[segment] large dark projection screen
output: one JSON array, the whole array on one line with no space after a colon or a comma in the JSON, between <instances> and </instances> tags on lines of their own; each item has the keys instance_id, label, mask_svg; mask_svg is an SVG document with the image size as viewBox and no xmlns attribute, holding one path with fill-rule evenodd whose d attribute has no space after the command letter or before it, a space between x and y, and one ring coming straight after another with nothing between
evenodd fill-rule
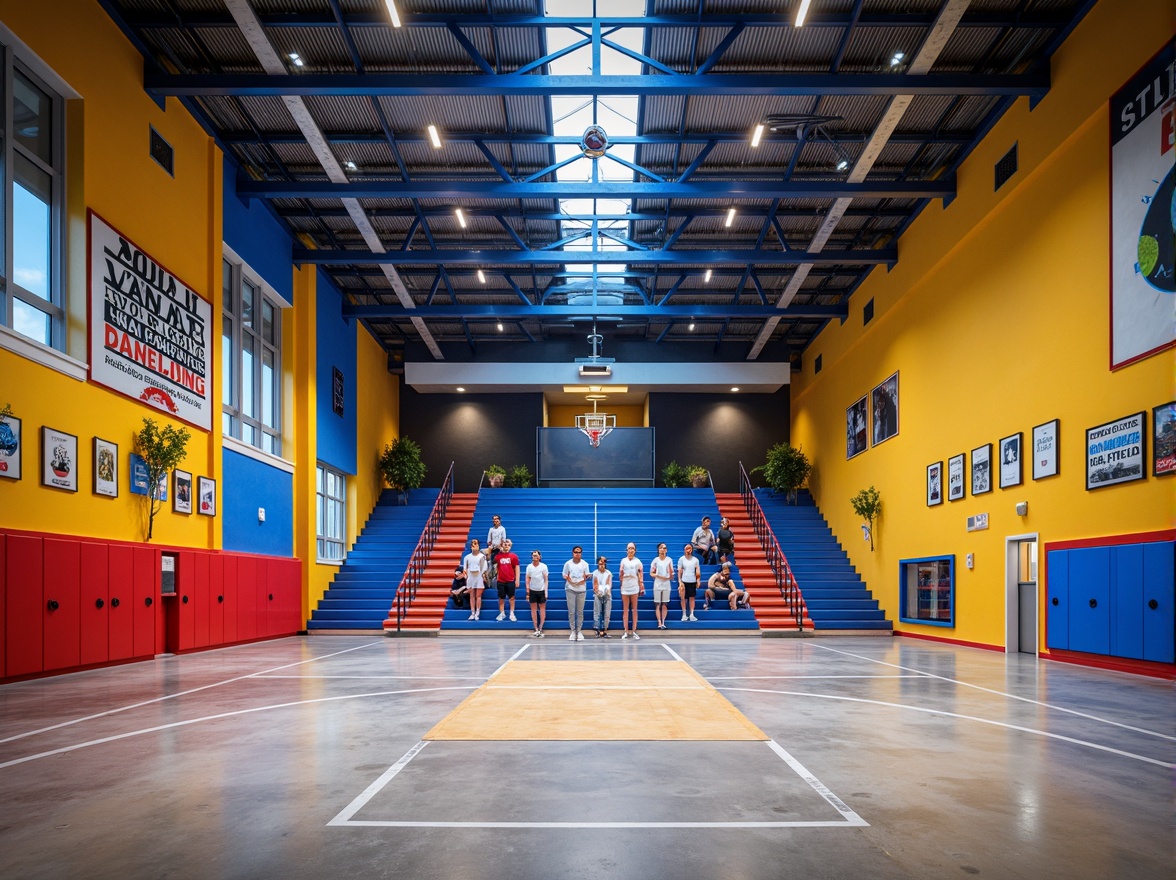
<instances>
[{"instance_id":1,"label":"large dark projection screen","mask_svg":"<svg viewBox=\"0 0 1176 880\"><path fill-rule=\"evenodd\" d=\"M655 478L654 443L654 428L617 428L601 439L599 447L593 449L586 435L576 428L537 428L538 459L537 474L539 482L587 481L642 482L652 485Z\"/></svg>"}]
</instances>

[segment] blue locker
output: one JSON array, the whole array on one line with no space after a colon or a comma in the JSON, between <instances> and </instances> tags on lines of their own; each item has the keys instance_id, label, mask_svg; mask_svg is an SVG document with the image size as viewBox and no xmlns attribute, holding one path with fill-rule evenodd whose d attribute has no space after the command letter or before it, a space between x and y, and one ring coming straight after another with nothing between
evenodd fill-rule
<instances>
[{"instance_id":1,"label":"blue locker","mask_svg":"<svg viewBox=\"0 0 1176 880\"><path fill-rule=\"evenodd\" d=\"M1070 552L1069 566L1070 598L1069 631L1069 649L1089 653L1110 654L1110 611L1111 547L1095 547L1074 550Z\"/></svg>"},{"instance_id":2,"label":"blue locker","mask_svg":"<svg viewBox=\"0 0 1176 880\"><path fill-rule=\"evenodd\" d=\"M1069 551L1055 550L1047 553L1046 561L1047 587L1048 593L1046 603L1047 631L1047 647L1063 650L1069 649Z\"/></svg>"},{"instance_id":3,"label":"blue locker","mask_svg":"<svg viewBox=\"0 0 1176 880\"><path fill-rule=\"evenodd\" d=\"M1144 659L1144 544L1131 544L1111 548L1113 586L1112 593L1114 599L1111 608L1110 654L1117 656L1136 659Z\"/></svg>"},{"instance_id":4,"label":"blue locker","mask_svg":"<svg viewBox=\"0 0 1176 880\"><path fill-rule=\"evenodd\" d=\"M1143 550L1143 656L1145 660L1170 663L1176 662L1176 544L1171 542L1145 544ZM1153 601L1157 607L1150 607Z\"/></svg>"}]
</instances>

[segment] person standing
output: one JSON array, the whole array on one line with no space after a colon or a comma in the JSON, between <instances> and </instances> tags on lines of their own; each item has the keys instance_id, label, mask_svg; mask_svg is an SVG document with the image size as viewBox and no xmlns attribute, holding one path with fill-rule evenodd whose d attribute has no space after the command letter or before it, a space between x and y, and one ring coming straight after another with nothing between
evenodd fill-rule
<instances>
[{"instance_id":1,"label":"person standing","mask_svg":"<svg viewBox=\"0 0 1176 880\"><path fill-rule=\"evenodd\" d=\"M597 561L597 567L592 576L593 593L594 597L593 620L597 638L609 638L608 629L611 610L611 596L612 574L607 568L607 558L601 554Z\"/></svg>"},{"instance_id":2,"label":"person standing","mask_svg":"<svg viewBox=\"0 0 1176 880\"><path fill-rule=\"evenodd\" d=\"M463 559L463 569L466 574L466 582L470 598L471 608L470 620L479 620L483 591L485 587L484 576L488 566L477 539L472 539L470 543L470 551Z\"/></svg>"},{"instance_id":3,"label":"person standing","mask_svg":"<svg viewBox=\"0 0 1176 880\"><path fill-rule=\"evenodd\" d=\"M570 630L569 640L582 641L583 637L581 632L586 598L587 584L590 572L589 564L582 558L582 547L577 545L573 549L571 559L566 562L563 568L563 576L565 581Z\"/></svg>"},{"instance_id":4,"label":"person standing","mask_svg":"<svg viewBox=\"0 0 1176 880\"><path fill-rule=\"evenodd\" d=\"M698 558L693 555L693 544L686 544L682 555L678 561L678 571L679 593L682 610L682 621L697 621L694 613L695 599L701 578L701 570Z\"/></svg>"},{"instance_id":5,"label":"person standing","mask_svg":"<svg viewBox=\"0 0 1176 880\"><path fill-rule=\"evenodd\" d=\"M537 550L532 552L532 561L526 571L526 588L534 627L533 638L544 638L543 630L546 614L546 604L548 593L549 571L547 566L541 560L541 553Z\"/></svg>"},{"instance_id":6,"label":"person standing","mask_svg":"<svg viewBox=\"0 0 1176 880\"><path fill-rule=\"evenodd\" d=\"M489 550L491 555L491 560L494 561L498 555L503 549L503 545L507 538L506 528L501 523L500 515L492 515L492 525L488 531L486 546Z\"/></svg>"},{"instance_id":7,"label":"person standing","mask_svg":"<svg viewBox=\"0 0 1176 880\"><path fill-rule=\"evenodd\" d=\"M700 563L710 565L716 563L714 549L716 537L711 529L711 520L709 516L703 516L700 527L694 531L691 541Z\"/></svg>"},{"instance_id":8,"label":"person standing","mask_svg":"<svg viewBox=\"0 0 1176 880\"><path fill-rule=\"evenodd\" d=\"M504 620L506 609L506 600L509 599L509 618L512 622L517 620L515 613L515 594L519 583L520 571L520 562L516 554L512 553L512 543L510 539L504 539L501 551L495 561L497 572L497 589L500 612L497 618L498 622Z\"/></svg>"},{"instance_id":9,"label":"person standing","mask_svg":"<svg viewBox=\"0 0 1176 880\"><path fill-rule=\"evenodd\" d=\"M626 547L626 557L621 560L619 568L624 629L623 640L631 637L636 640L641 639L637 633L638 607L639 596L644 594L643 575L643 564L636 556L636 546L631 542ZM632 622L632 629L630 632L630 614Z\"/></svg>"},{"instance_id":10,"label":"person standing","mask_svg":"<svg viewBox=\"0 0 1176 880\"><path fill-rule=\"evenodd\" d=\"M666 629L665 621L668 615L668 606L671 590L674 571L673 561L667 555L667 548L665 543L659 543L658 548L658 556L651 562L650 573L652 581L656 620L658 629Z\"/></svg>"}]
</instances>

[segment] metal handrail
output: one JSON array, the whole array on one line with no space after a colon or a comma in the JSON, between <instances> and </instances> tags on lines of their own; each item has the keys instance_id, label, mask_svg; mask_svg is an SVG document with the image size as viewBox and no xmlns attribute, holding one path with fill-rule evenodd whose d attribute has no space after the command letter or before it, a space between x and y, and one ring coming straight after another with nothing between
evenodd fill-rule
<instances>
[{"instance_id":1,"label":"metal handrail","mask_svg":"<svg viewBox=\"0 0 1176 880\"><path fill-rule=\"evenodd\" d=\"M397 590L394 607L397 633L401 631L403 622L422 582L424 572L453 495L453 482L454 462L451 463L440 492L412 555L404 576Z\"/></svg>"},{"instance_id":2,"label":"metal handrail","mask_svg":"<svg viewBox=\"0 0 1176 880\"><path fill-rule=\"evenodd\" d=\"M755 495L743 464L739 461L739 491L746 511L769 564L773 572L777 587L789 610L797 622L798 630L803 632L806 607L798 584L785 555Z\"/></svg>"}]
</instances>

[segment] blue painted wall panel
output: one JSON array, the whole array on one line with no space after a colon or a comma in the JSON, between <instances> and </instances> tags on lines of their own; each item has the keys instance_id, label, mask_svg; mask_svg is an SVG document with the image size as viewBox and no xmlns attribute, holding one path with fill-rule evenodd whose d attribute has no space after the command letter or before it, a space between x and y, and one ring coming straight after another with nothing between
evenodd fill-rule
<instances>
[{"instance_id":1,"label":"blue painted wall panel","mask_svg":"<svg viewBox=\"0 0 1176 880\"><path fill-rule=\"evenodd\" d=\"M1172 542L1144 544L1143 579L1144 659L1159 662L1176 663L1176 545ZM1154 609L1149 606L1153 600L1157 604Z\"/></svg>"},{"instance_id":2,"label":"blue painted wall panel","mask_svg":"<svg viewBox=\"0 0 1176 880\"><path fill-rule=\"evenodd\" d=\"M345 322L342 317L342 295L323 272L319 271L317 277L317 363L316 367L317 395L317 458L348 474L357 474L356 382L357 376L357 322ZM333 367L343 374L343 416L336 414L333 409ZM374 458L378 450L364 451Z\"/></svg>"},{"instance_id":3,"label":"blue painted wall panel","mask_svg":"<svg viewBox=\"0 0 1176 880\"><path fill-rule=\"evenodd\" d=\"M1117 656L1143 660L1143 574L1144 544L1131 544L1111 548L1112 579L1111 633L1110 653Z\"/></svg>"},{"instance_id":4,"label":"blue painted wall panel","mask_svg":"<svg viewBox=\"0 0 1176 880\"><path fill-rule=\"evenodd\" d=\"M1047 647L1063 650L1069 649L1069 551L1055 550L1047 553L1047 582L1048 586L1047 607Z\"/></svg>"},{"instance_id":5,"label":"blue painted wall panel","mask_svg":"<svg viewBox=\"0 0 1176 880\"><path fill-rule=\"evenodd\" d=\"M280 295L293 305L293 286L292 239L260 200L246 202L238 198L235 187L237 168L226 159L224 163L223 186L223 241Z\"/></svg>"},{"instance_id":6,"label":"blue painted wall panel","mask_svg":"<svg viewBox=\"0 0 1176 880\"><path fill-rule=\"evenodd\" d=\"M292 474L231 450L224 449L221 494L221 509L224 550L288 557L293 556L293 479ZM258 521L258 508L265 508L266 518L264 523Z\"/></svg>"}]
</instances>

